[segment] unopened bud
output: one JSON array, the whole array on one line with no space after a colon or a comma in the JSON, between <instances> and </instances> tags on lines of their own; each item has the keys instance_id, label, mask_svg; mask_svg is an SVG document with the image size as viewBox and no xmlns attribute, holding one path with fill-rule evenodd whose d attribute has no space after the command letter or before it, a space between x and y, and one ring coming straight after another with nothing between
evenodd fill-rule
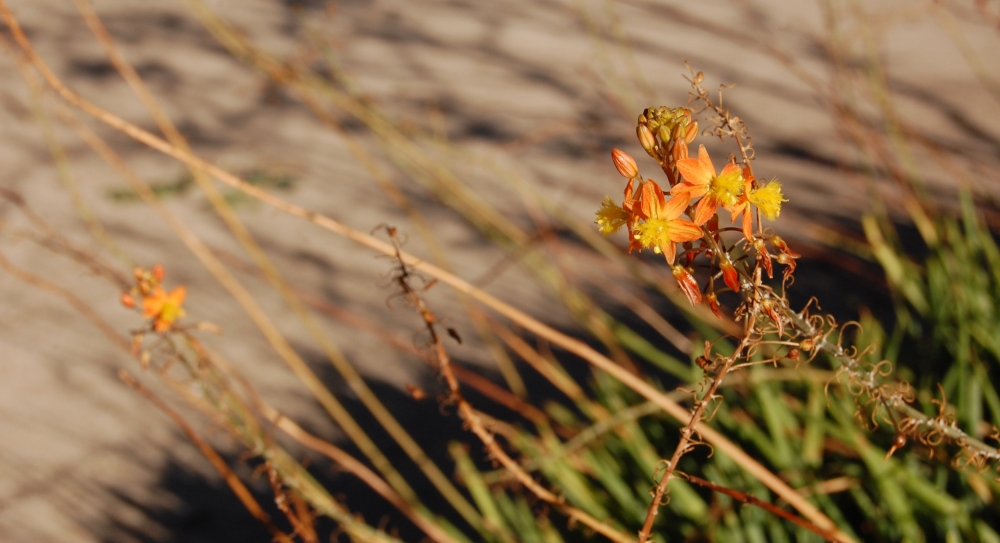
<instances>
[{"instance_id":1,"label":"unopened bud","mask_svg":"<svg viewBox=\"0 0 1000 543\"><path fill-rule=\"evenodd\" d=\"M668 125L664 124L659 127L656 132L657 137L665 144L672 140L672 135Z\"/></svg>"},{"instance_id":2,"label":"unopened bud","mask_svg":"<svg viewBox=\"0 0 1000 543\"><path fill-rule=\"evenodd\" d=\"M153 266L151 271L153 276L158 282L162 282L165 276L165 270L162 264L157 263Z\"/></svg>"},{"instance_id":3,"label":"unopened bud","mask_svg":"<svg viewBox=\"0 0 1000 543\"><path fill-rule=\"evenodd\" d=\"M694 141L698 134L699 130L699 125L697 121L691 121L687 126L686 133L683 139L689 144Z\"/></svg>"},{"instance_id":4,"label":"unopened bud","mask_svg":"<svg viewBox=\"0 0 1000 543\"><path fill-rule=\"evenodd\" d=\"M627 153L614 147L611 151L611 155L617 171L624 177L630 179L637 177L639 173L637 165L634 159Z\"/></svg>"},{"instance_id":5,"label":"unopened bud","mask_svg":"<svg viewBox=\"0 0 1000 543\"><path fill-rule=\"evenodd\" d=\"M688 146L685 141L675 141L673 147L672 155L675 162L681 160L688 158L689 154Z\"/></svg>"},{"instance_id":6,"label":"unopened bud","mask_svg":"<svg viewBox=\"0 0 1000 543\"><path fill-rule=\"evenodd\" d=\"M120 296L120 301L123 306L127 308L133 308L135 305L135 301L133 296L130 293L126 292Z\"/></svg>"},{"instance_id":7,"label":"unopened bud","mask_svg":"<svg viewBox=\"0 0 1000 543\"><path fill-rule=\"evenodd\" d=\"M705 77L703 72L699 71L694 77L694 81L693 81L695 85L699 85L704 81L704 77Z\"/></svg>"},{"instance_id":8,"label":"unopened bud","mask_svg":"<svg viewBox=\"0 0 1000 543\"><path fill-rule=\"evenodd\" d=\"M814 342L811 338L807 338L799 343L799 347L802 351L807 352L811 352L815 346Z\"/></svg>"},{"instance_id":9,"label":"unopened bud","mask_svg":"<svg viewBox=\"0 0 1000 543\"><path fill-rule=\"evenodd\" d=\"M786 355L786 358L790 360L797 360L800 356L800 350L797 348L791 348Z\"/></svg>"},{"instance_id":10,"label":"unopened bud","mask_svg":"<svg viewBox=\"0 0 1000 543\"><path fill-rule=\"evenodd\" d=\"M141 281L143 279L144 273L143 269L139 266L135 266L132 271L133 271L133 275L134 277L137 281Z\"/></svg>"},{"instance_id":11,"label":"unopened bud","mask_svg":"<svg viewBox=\"0 0 1000 543\"><path fill-rule=\"evenodd\" d=\"M682 123L677 123L674 127L671 135L673 140L678 140L686 138L686 126Z\"/></svg>"},{"instance_id":12,"label":"unopened bud","mask_svg":"<svg viewBox=\"0 0 1000 543\"><path fill-rule=\"evenodd\" d=\"M656 145L656 140L649 128L646 124L640 124L637 128L637 136L642 147L651 155L653 155Z\"/></svg>"}]
</instances>

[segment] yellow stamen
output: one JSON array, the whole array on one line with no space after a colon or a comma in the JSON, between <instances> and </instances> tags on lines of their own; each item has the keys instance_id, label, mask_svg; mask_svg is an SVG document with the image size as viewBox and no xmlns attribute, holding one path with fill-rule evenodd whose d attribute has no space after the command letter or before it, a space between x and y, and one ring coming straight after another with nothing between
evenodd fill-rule
<instances>
[{"instance_id":1,"label":"yellow stamen","mask_svg":"<svg viewBox=\"0 0 1000 543\"><path fill-rule=\"evenodd\" d=\"M765 216L768 220L774 220L780 213L781 203L789 200L783 198L781 190L781 184L776 180L772 180L771 182L751 192L748 196L749 201L759 209Z\"/></svg>"},{"instance_id":2,"label":"yellow stamen","mask_svg":"<svg viewBox=\"0 0 1000 543\"><path fill-rule=\"evenodd\" d=\"M606 196L603 202L601 208L597 213L597 217L595 222L599 225L599 230L606 236L615 232L625 225L628 219L628 213L622 208L614 203L611 198Z\"/></svg>"},{"instance_id":3,"label":"yellow stamen","mask_svg":"<svg viewBox=\"0 0 1000 543\"><path fill-rule=\"evenodd\" d=\"M744 188L744 181L741 170L732 167L729 172L725 171L711 180L709 189L709 193L714 197L725 207L730 207L735 205Z\"/></svg>"},{"instance_id":4,"label":"yellow stamen","mask_svg":"<svg viewBox=\"0 0 1000 543\"><path fill-rule=\"evenodd\" d=\"M668 220L655 218L651 218L637 226L635 237L644 248L653 248L656 253L660 253L660 247L668 244L672 241L670 225Z\"/></svg>"}]
</instances>

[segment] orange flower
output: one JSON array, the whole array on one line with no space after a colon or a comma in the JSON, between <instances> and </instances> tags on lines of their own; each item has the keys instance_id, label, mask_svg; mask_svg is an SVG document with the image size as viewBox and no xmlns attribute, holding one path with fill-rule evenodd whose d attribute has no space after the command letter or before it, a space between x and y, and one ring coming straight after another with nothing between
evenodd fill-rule
<instances>
[{"instance_id":1,"label":"orange flower","mask_svg":"<svg viewBox=\"0 0 1000 543\"><path fill-rule=\"evenodd\" d=\"M676 252L676 243L691 241L701 238L703 233L698 225L688 220L679 218L685 211L690 201L690 197L687 193L673 197L667 201L662 190L656 182L650 180L643 184L640 196L639 215L645 220L634 228L634 237L642 248L653 248L656 253L662 252L670 264L674 263Z\"/></svg>"},{"instance_id":2,"label":"orange flower","mask_svg":"<svg viewBox=\"0 0 1000 543\"><path fill-rule=\"evenodd\" d=\"M643 248L635 238L634 229L641 216L641 202L633 197L633 190L635 179L629 179L624 192L624 197L621 207L614 203L610 197L606 197L597 213L597 217L595 221L599 226L599 230L606 236L618 231L623 226L627 226L629 242L628 252Z\"/></svg>"},{"instance_id":3,"label":"orange flower","mask_svg":"<svg viewBox=\"0 0 1000 543\"><path fill-rule=\"evenodd\" d=\"M747 241L753 241L751 205L756 206L768 220L775 220L780 213L781 203L787 201L783 196L780 183L775 179L765 185L760 186L756 189L752 188L754 179L747 169L743 169L743 174L745 181L744 189L735 206L731 209L732 213L731 219L733 223L737 223L737 219L742 213L742 231Z\"/></svg>"},{"instance_id":4,"label":"orange flower","mask_svg":"<svg viewBox=\"0 0 1000 543\"><path fill-rule=\"evenodd\" d=\"M705 147L701 144L697 158L686 158L677 160L676 165L684 180L673 188L671 193L675 195L688 194L691 199L703 197L696 207L693 218L695 224L701 225L708 221L720 206L731 211L744 191L744 180L740 168L734 164L727 164L718 175Z\"/></svg>"},{"instance_id":5,"label":"orange flower","mask_svg":"<svg viewBox=\"0 0 1000 543\"><path fill-rule=\"evenodd\" d=\"M186 294L186 289L182 286L176 288L168 295L162 286L156 285L153 289L151 294L143 300L143 318L150 319L155 319L153 325L154 331L163 332L169 329L175 321L184 316L185 312L182 307Z\"/></svg>"}]
</instances>

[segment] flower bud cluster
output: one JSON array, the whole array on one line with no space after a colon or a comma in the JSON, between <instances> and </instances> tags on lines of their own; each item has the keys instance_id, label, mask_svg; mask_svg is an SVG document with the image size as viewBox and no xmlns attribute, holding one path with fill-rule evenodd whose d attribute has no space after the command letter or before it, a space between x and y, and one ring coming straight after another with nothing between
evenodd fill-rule
<instances>
[{"instance_id":1,"label":"flower bud cluster","mask_svg":"<svg viewBox=\"0 0 1000 543\"><path fill-rule=\"evenodd\" d=\"M670 142L683 140L688 144L693 142L698 133L699 125L697 121L692 119L691 109L685 108L668 108L664 105L657 108L647 108L638 118L637 134L641 145L652 157L657 158L656 151L660 148L665 148Z\"/></svg>"}]
</instances>

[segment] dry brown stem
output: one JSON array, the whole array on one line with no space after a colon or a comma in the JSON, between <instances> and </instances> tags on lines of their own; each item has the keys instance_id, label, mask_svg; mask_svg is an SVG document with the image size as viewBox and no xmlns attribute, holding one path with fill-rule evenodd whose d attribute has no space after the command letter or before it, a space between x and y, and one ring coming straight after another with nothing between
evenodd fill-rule
<instances>
[{"instance_id":1,"label":"dry brown stem","mask_svg":"<svg viewBox=\"0 0 1000 543\"><path fill-rule=\"evenodd\" d=\"M395 281L402 290L408 300L420 313L431 340L431 346L441 375L445 380L449 390L448 403L456 405L460 416L470 430L482 441L490 457L501 464L522 485L538 498L563 513L572 521L578 522L613 541L620 543L633 543L633 539L579 509L568 504L561 498L539 483L504 451L503 447L497 442L493 433L486 426L481 416L462 395L460 384L454 374L449 355L437 331L437 320L420 295L409 283L413 275L411 268L405 261L398 244L395 229L387 227L399 264L396 271Z\"/></svg>"},{"instance_id":2,"label":"dry brown stem","mask_svg":"<svg viewBox=\"0 0 1000 543\"><path fill-rule=\"evenodd\" d=\"M695 407L686 425L680 430L680 439L658 482L642 528L638 539L639 543L645 543L651 535L654 522L658 514L670 480L675 472L682 457L693 448L692 438L697 432L697 428L703 417L707 408L715 398L715 394L727 374L737 360L742 357L749 344L754 333L754 328L758 311L755 302L745 323L745 332L739 344L733 353L725 362L712 378L707 388L699 400L695 402ZM756 279L759 284L760 278L760 271L758 268Z\"/></svg>"},{"instance_id":3,"label":"dry brown stem","mask_svg":"<svg viewBox=\"0 0 1000 543\"><path fill-rule=\"evenodd\" d=\"M122 336L84 301L68 290L48 280L31 273L11 263L4 255L0 252L0 268L22 281L40 289L60 297L89 320L113 343L128 352L130 348L130 342Z\"/></svg>"},{"instance_id":4,"label":"dry brown stem","mask_svg":"<svg viewBox=\"0 0 1000 543\"><path fill-rule=\"evenodd\" d=\"M830 542L836 543L840 540L830 531L823 530L805 519L779 508L772 504L740 491L718 485L709 481L683 472L680 476L692 483L729 496L743 503L758 506L777 516L819 535Z\"/></svg>"},{"instance_id":5,"label":"dry brown stem","mask_svg":"<svg viewBox=\"0 0 1000 543\"><path fill-rule=\"evenodd\" d=\"M236 474L232 470L223 458L217 453L213 447L200 437L190 424L177 412L125 370L121 370L118 377L126 384L141 394L149 401L177 424L188 438L210 462L241 502L252 515L265 526L273 538L278 541L292 543L292 539L282 532L271 522L270 518Z\"/></svg>"}]
</instances>

